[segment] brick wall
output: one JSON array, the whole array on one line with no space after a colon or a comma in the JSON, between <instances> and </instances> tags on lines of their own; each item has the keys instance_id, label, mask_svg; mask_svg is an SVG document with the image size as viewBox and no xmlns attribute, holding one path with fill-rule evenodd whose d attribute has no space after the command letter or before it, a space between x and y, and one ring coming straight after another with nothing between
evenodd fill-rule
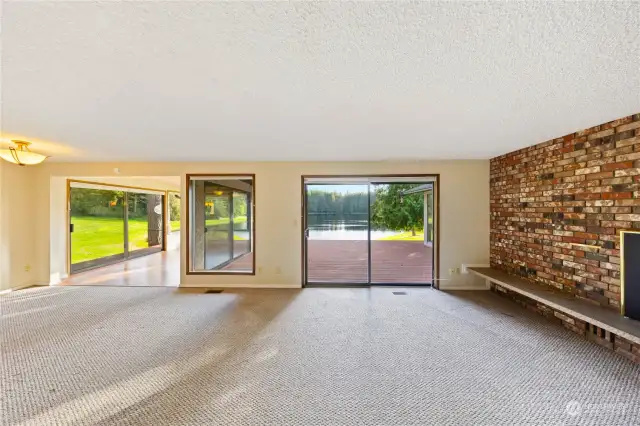
<instances>
[{"instance_id":1,"label":"brick wall","mask_svg":"<svg viewBox=\"0 0 640 426\"><path fill-rule=\"evenodd\" d=\"M640 114L635 114L495 158L491 160L491 266L536 282L555 287L610 308L620 309L620 282L619 231L630 229L640 229Z\"/></svg>"}]
</instances>

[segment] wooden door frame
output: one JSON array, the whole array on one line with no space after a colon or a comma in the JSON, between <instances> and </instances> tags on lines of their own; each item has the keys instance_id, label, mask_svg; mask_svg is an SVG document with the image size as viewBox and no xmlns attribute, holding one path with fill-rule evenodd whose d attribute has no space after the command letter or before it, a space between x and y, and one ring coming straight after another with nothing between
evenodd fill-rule
<instances>
[{"instance_id":1,"label":"wooden door frame","mask_svg":"<svg viewBox=\"0 0 640 426\"><path fill-rule=\"evenodd\" d=\"M349 174L345 175L341 174L331 175L301 175L301 265L302 287L307 286L307 264L306 241L305 233L306 227L306 194L305 187L307 179L331 179L370 178L374 179L379 178L434 178L434 189L435 193L434 198L434 221L435 219L432 259L433 270L431 287L439 290L440 274L440 174L428 173L426 174ZM355 286L368 286L377 284L355 284Z\"/></svg>"},{"instance_id":2,"label":"wooden door frame","mask_svg":"<svg viewBox=\"0 0 640 426\"><path fill-rule=\"evenodd\" d=\"M193 173L185 175L185 187L186 217L186 235L185 246L186 275L208 275L212 276L219 275L256 275L257 266L256 263L256 199L256 177L255 173ZM190 247L191 239L191 207L190 203L191 195L191 186L190 182L192 177L233 177L250 177L252 180L251 203L251 233L252 272L244 272L222 271L217 270L209 271L191 271Z\"/></svg>"}]
</instances>

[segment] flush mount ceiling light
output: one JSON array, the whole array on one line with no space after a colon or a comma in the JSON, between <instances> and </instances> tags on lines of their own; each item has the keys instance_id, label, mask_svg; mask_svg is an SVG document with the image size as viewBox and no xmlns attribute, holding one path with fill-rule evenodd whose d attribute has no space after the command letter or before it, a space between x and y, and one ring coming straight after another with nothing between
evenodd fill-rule
<instances>
[{"instance_id":1,"label":"flush mount ceiling light","mask_svg":"<svg viewBox=\"0 0 640 426\"><path fill-rule=\"evenodd\" d=\"M43 162L49 156L47 156L30 151L29 147L30 142L18 140L11 140L17 146L6 149L0 149L0 158L12 163L23 166L28 165L35 165Z\"/></svg>"}]
</instances>

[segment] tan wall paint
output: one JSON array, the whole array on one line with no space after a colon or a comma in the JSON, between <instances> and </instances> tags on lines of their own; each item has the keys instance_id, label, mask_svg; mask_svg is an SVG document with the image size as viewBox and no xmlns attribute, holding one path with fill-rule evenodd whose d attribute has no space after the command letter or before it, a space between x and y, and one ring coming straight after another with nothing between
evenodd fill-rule
<instances>
[{"instance_id":1,"label":"tan wall paint","mask_svg":"<svg viewBox=\"0 0 640 426\"><path fill-rule=\"evenodd\" d=\"M50 283L53 275L60 272L61 262L59 256L65 254L66 247L53 247L65 238L55 234L66 232L66 226L58 227L58 223L66 223L66 207L54 200L66 196L57 179L76 176L109 176L117 166L123 176L181 176L183 197L185 190L185 173L219 173L256 174L256 276L185 276L185 250L182 251L182 285L197 286L229 285L234 286L285 286L298 287L301 283L301 175L358 174L418 174L429 173L440 174L441 184L440 205L440 221L441 241L440 254L441 278L452 280L440 283L442 287L457 287L478 284L470 275L456 275L449 277L447 271L464 263L483 264L489 261L489 161L436 161L431 162L414 162L274 163L265 162L259 163L49 163L29 170L34 174L35 197L39 208L33 212L33 222L31 240L37 262L33 264L35 281L42 284ZM35 235L52 235L51 240L44 238L35 239ZM183 221L186 216L186 207L183 202ZM15 262L24 262L21 258L15 258ZM183 247L185 233L181 233Z\"/></svg>"},{"instance_id":2,"label":"tan wall paint","mask_svg":"<svg viewBox=\"0 0 640 426\"><path fill-rule=\"evenodd\" d=\"M130 177L126 176L110 177L95 177L88 176L84 177L77 177L74 179L85 180L93 182L97 182L114 185L132 186L150 189L163 190L180 191L180 178L176 175L176 179L170 179L164 180L159 178L149 177Z\"/></svg>"},{"instance_id":3,"label":"tan wall paint","mask_svg":"<svg viewBox=\"0 0 640 426\"><path fill-rule=\"evenodd\" d=\"M32 284L38 280L40 265L34 251L36 235L34 231L34 222L36 211L42 206L37 203L33 192L36 176L32 169L15 165L2 161L0 168L0 290L24 287ZM48 238L44 237L42 241L47 242Z\"/></svg>"},{"instance_id":4,"label":"tan wall paint","mask_svg":"<svg viewBox=\"0 0 640 426\"><path fill-rule=\"evenodd\" d=\"M5 162L0 160L0 291L10 288L8 276L8 265L9 261L8 257L9 243L6 234L4 218L4 212L5 208L1 207L4 205L4 200L3 195L5 182L3 170L5 166Z\"/></svg>"}]
</instances>

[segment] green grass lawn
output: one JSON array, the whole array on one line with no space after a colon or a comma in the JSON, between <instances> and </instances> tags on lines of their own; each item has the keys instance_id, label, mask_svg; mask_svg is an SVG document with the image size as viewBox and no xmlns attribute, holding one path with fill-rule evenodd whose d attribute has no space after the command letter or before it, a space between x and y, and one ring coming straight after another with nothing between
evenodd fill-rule
<instances>
[{"instance_id":1,"label":"green grass lawn","mask_svg":"<svg viewBox=\"0 0 640 426\"><path fill-rule=\"evenodd\" d=\"M74 231L71 235L71 263L76 263L124 253L124 222L122 218L99 217L72 217L71 222L74 226ZM129 239L130 251L148 248L147 222L146 218L129 218ZM208 219L205 225L210 226L229 224L229 218L223 219ZM170 221L171 230L180 230L180 221ZM246 222L246 217L235 217L234 223ZM242 238L235 236L235 240L242 240Z\"/></svg>"},{"instance_id":2,"label":"green grass lawn","mask_svg":"<svg viewBox=\"0 0 640 426\"><path fill-rule=\"evenodd\" d=\"M211 233L207 232L207 238L211 240L226 240L228 237L228 232L215 231ZM248 239L240 236L234 234L234 240L237 241L243 241Z\"/></svg>"},{"instance_id":3,"label":"green grass lawn","mask_svg":"<svg viewBox=\"0 0 640 426\"><path fill-rule=\"evenodd\" d=\"M71 235L71 262L76 263L113 255L122 254L124 250L124 220L119 218L99 217L72 217L71 222L74 226L74 231ZM129 242L131 251L148 247L147 238L147 219L129 219Z\"/></svg>"},{"instance_id":4,"label":"green grass lawn","mask_svg":"<svg viewBox=\"0 0 640 426\"><path fill-rule=\"evenodd\" d=\"M392 241L390 240L397 241L424 241L424 231L418 231L414 237L410 231L398 234L381 238L380 237L379 241Z\"/></svg>"},{"instance_id":5,"label":"green grass lawn","mask_svg":"<svg viewBox=\"0 0 640 426\"><path fill-rule=\"evenodd\" d=\"M213 226L218 225L229 224L230 220L229 218L220 218L218 219L207 219L206 222L206 226ZM246 216L236 216L238 217L234 217L234 223L238 224L241 223L246 222L247 220Z\"/></svg>"},{"instance_id":6,"label":"green grass lawn","mask_svg":"<svg viewBox=\"0 0 640 426\"><path fill-rule=\"evenodd\" d=\"M411 231L406 231L395 235L384 237L377 240L382 241L424 241L424 230L416 231L416 235L414 236ZM429 218L428 223L430 226L433 222L433 218Z\"/></svg>"}]
</instances>

